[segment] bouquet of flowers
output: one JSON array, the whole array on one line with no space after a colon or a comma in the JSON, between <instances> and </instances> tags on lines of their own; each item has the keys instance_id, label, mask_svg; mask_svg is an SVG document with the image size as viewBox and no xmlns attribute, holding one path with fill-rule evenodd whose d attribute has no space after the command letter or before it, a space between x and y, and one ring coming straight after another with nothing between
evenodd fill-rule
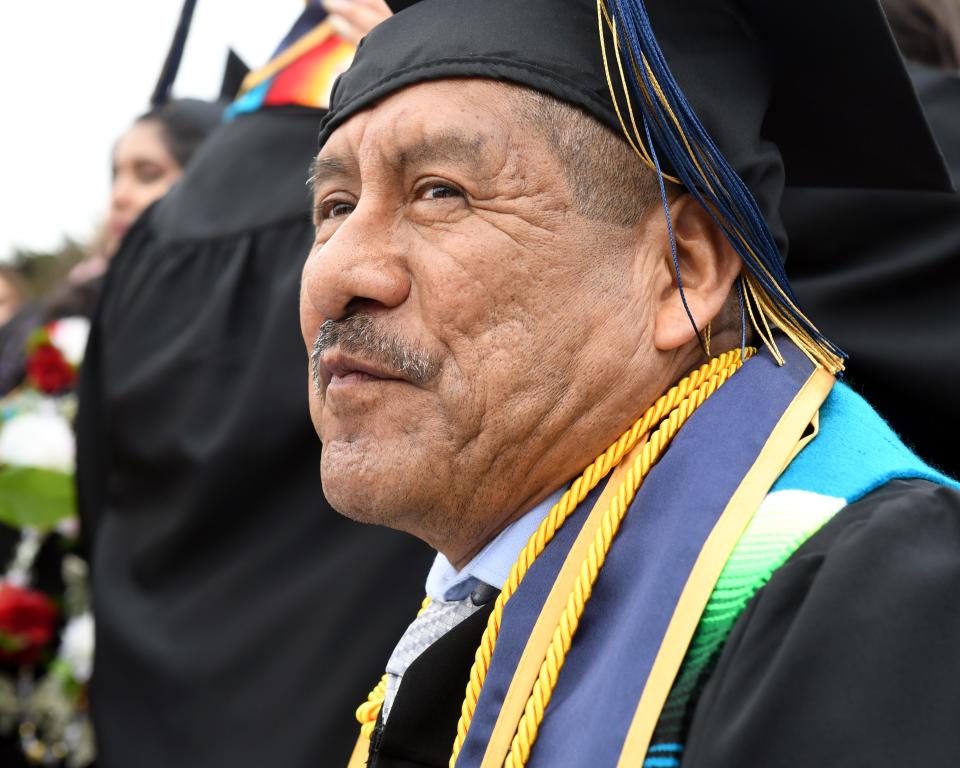
<instances>
[{"instance_id":1,"label":"bouquet of flowers","mask_svg":"<svg viewBox=\"0 0 960 768\"><path fill-rule=\"evenodd\" d=\"M78 528L74 490L75 440L72 425L76 411L75 384L90 324L84 318L67 318L39 328L28 340L26 378L22 386L0 400L0 523L18 539L9 563L0 577L0 736L17 740L27 763L85 768L93 763L95 750L87 709L86 688L92 669L94 624L89 609L86 562L70 550L77 540Z\"/></svg>"}]
</instances>

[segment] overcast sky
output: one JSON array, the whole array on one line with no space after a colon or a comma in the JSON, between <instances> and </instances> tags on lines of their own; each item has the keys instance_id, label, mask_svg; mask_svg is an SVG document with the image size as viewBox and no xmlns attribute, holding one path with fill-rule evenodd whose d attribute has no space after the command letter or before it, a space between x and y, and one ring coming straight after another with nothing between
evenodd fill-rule
<instances>
[{"instance_id":1,"label":"overcast sky","mask_svg":"<svg viewBox=\"0 0 960 768\"><path fill-rule=\"evenodd\" d=\"M181 0L3 0L0 4L0 68L4 81L0 119L0 260L8 260L14 246L40 250L56 248L66 234L81 239L88 237L106 208L109 186L109 156L114 139L146 108L180 13ZM192 29L174 91L177 96L216 97L228 46L233 46L253 69L264 62L302 9L304 0L198 0Z\"/></svg>"}]
</instances>

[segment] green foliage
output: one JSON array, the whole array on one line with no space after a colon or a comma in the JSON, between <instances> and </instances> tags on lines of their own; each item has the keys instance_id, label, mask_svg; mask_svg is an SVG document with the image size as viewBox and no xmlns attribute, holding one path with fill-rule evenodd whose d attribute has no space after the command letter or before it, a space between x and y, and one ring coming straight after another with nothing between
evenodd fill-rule
<instances>
[{"instance_id":1,"label":"green foliage","mask_svg":"<svg viewBox=\"0 0 960 768\"><path fill-rule=\"evenodd\" d=\"M50 253L17 249L7 263L16 270L26 285L29 296L45 296L63 280L70 268L82 259L85 253L85 247L72 239L65 239L61 247Z\"/></svg>"},{"instance_id":2,"label":"green foliage","mask_svg":"<svg viewBox=\"0 0 960 768\"><path fill-rule=\"evenodd\" d=\"M28 641L24 636L10 634L0 630L0 652L7 654L11 654L18 653L23 650L28 646Z\"/></svg>"},{"instance_id":3,"label":"green foliage","mask_svg":"<svg viewBox=\"0 0 960 768\"><path fill-rule=\"evenodd\" d=\"M9 466L0 470L0 523L16 528L31 526L42 531L51 529L63 520L75 514L76 506L73 480L70 475L52 470L24 467L14 467Z\"/></svg>"},{"instance_id":4,"label":"green foliage","mask_svg":"<svg viewBox=\"0 0 960 768\"><path fill-rule=\"evenodd\" d=\"M27 339L26 346L26 352L28 356L32 355L39 347L51 344L50 334L46 326L41 326L32 332Z\"/></svg>"}]
</instances>

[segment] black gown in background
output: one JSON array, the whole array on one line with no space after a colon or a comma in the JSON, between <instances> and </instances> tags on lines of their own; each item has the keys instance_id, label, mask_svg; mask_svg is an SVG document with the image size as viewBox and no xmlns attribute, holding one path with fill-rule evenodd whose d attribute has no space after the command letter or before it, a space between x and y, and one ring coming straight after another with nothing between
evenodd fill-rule
<instances>
[{"instance_id":1,"label":"black gown in background","mask_svg":"<svg viewBox=\"0 0 960 768\"><path fill-rule=\"evenodd\" d=\"M960 456L954 432L960 421L960 399L956 395L956 383L960 378L960 194L842 189L787 188L780 209L791 241L787 269L803 308L825 334L850 354L846 381L868 399L917 453L952 476L960 477ZM911 75L932 128L956 182L960 184L960 75L910 64Z\"/></svg>"},{"instance_id":2,"label":"black gown in background","mask_svg":"<svg viewBox=\"0 0 960 768\"><path fill-rule=\"evenodd\" d=\"M344 765L358 731L352 713L381 674L386 657L418 607L431 554L423 544L392 531L349 523L328 507L320 486L318 441L308 415L306 355L299 332L298 292L301 269L313 239L306 175L315 149L320 112L299 108L276 108L245 115L219 129L198 154L181 182L134 226L109 271L82 374L78 475L82 518L90 549L97 638L92 703L102 768L316 767Z\"/></svg>"}]
</instances>

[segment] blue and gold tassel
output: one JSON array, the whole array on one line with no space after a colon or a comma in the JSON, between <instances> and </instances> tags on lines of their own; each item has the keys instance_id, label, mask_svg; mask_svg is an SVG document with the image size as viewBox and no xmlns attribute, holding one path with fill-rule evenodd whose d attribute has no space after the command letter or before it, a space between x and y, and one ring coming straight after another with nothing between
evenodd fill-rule
<instances>
[{"instance_id":1,"label":"blue and gold tassel","mask_svg":"<svg viewBox=\"0 0 960 768\"><path fill-rule=\"evenodd\" d=\"M757 333L780 364L783 360L771 330L775 325L816 363L836 374L844 368L845 353L821 333L803 313L792 290L775 240L752 193L721 153L691 107L672 74L652 30L648 13L642 0L597 0L598 30L610 94L625 137L636 153L658 176L681 295L682 288L664 180L683 185L711 215L743 261L744 269L737 286L744 328L747 314ZM608 34L616 66L615 72L623 95L619 97L607 53ZM663 173L657 148L677 175Z\"/></svg>"}]
</instances>

